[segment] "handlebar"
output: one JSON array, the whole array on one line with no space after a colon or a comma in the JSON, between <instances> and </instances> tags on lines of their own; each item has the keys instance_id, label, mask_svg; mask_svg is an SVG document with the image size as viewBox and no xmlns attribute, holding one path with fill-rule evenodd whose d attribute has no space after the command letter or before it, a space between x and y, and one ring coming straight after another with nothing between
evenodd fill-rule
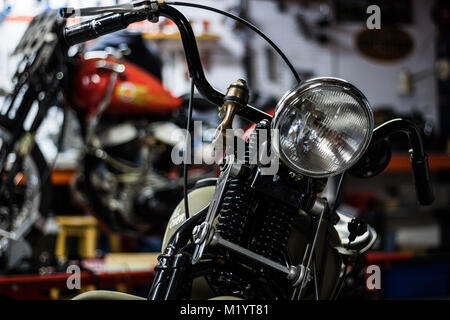
<instances>
[{"instance_id":1,"label":"handlebar","mask_svg":"<svg viewBox=\"0 0 450 320\"><path fill-rule=\"evenodd\" d=\"M103 35L126 28L129 24L158 16L163 16L173 21L178 27L183 45L189 72L198 90L204 97L218 106L222 105L225 95L212 87L205 76L193 30L189 22L183 14L176 9L166 4L158 4L157 10L147 10L108 14L102 17L83 22L77 25L66 27L62 33L68 45L73 45L97 38ZM377 127L372 138L372 144L396 132L402 132L407 134L412 149L411 154L411 161L418 200L421 205L432 204L434 196L428 169L428 159L424 152L420 135L412 121L401 119L395 119ZM259 122L264 119L271 120L270 115L254 107L248 105L237 109L237 114L253 122Z\"/></svg>"},{"instance_id":2,"label":"handlebar","mask_svg":"<svg viewBox=\"0 0 450 320\"><path fill-rule=\"evenodd\" d=\"M415 185L416 193L418 200L421 205L430 205L434 200L434 194L430 177L429 172L428 158L424 151L421 136L414 123L409 120L403 119L394 119L381 125L375 129L372 138L371 144L375 144L395 133L401 132L407 134L411 148L410 153L410 159L413 172L413 176Z\"/></svg>"},{"instance_id":3,"label":"handlebar","mask_svg":"<svg viewBox=\"0 0 450 320\"><path fill-rule=\"evenodd\" d=\"M146 19L146 14L140 13L118 13L106 15L100 18L89 20L73 26L67 27L64 29L63 34L64 38L68 45L74 45L117 31L127 28L129 24L136 22L141 21Z\"/></svg>"},{"instance_id":4,"label":"handlebar","mask_svg":"<svg viewBox=\"0 0 450 320\"><path fill-rule=\"evenodd\" d=\"M178 27L183 45L189 72L198 91L207 99L217 105L221 107L225 95L213 88L206 78L203 70L197 45L191 25L184 15L176 9L166 4L159 4L157 11L145 11L125 13L117 13L84 22L74 26L66 27L62 33L68 45L74 45L85 41L94 39L103 35L126 28L131 23L145 20L156 15L165 17L173 21ZM246 119L253 122L258 122L264 119L271 120L272 118L269 114L249 105L237 109L236 113Z\"/></svg>"}]
</instances>

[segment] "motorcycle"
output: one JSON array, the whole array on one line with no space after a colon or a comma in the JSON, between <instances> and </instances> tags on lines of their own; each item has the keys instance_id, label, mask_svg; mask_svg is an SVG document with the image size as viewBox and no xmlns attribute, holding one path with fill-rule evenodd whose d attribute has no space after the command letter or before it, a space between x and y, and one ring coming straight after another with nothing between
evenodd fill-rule
<instances>
[{"instance_id":1,"label":"motorcycle","mask_svg":"<svg viewBox=\"0 0 450 320\"><path fill-rule=\"evenodd\" d=\"M0 157L1 178L0 197L0 256L3 261L2 268L5 272L18 267L22 261L30 256L30 247L27 242L34 242L45 226L51 200L51 173L54 163L48 165L36 141L36 134L52 106L60 106L64 114L60 136L57 142L57 149L61 150L69 109L75 114L81 129L83 148L78 161L80 169L71 184L72 191L79 204L98 219L103 226L110 231L135 237L163 235L165 225L178 200L182 198L183 183L180 167L169 161L172 147L179 142L172 137L172 132L178 130L186 117L187 102L184 97L175 97L162 85L160 72L155 54L147 52L140 36L121 35L119 47L94 44L85 49L81 47L69 48L61 35L67 21L58 17L57 9L35 16L13 53L22 59L13 78L14 90L5 98L0 117L1 152ZM198 115L209 105L204 99L196 98L194 103ZM197 171L199 176L210 176L212 169L204 167ZM130 46L123 46L124 39L128 39ZM28 249L19 251L18 244ZM23 256L17 256L16 252L23 252Z\"/></svg>"},{"instance_id":2,"label":"motorcycle","mask_svg":"<svg viewBox=\"0 0 450 320\"><path fill-rule=\"evenodd\" d=\"M428 163L419 132L409 120L395 119L375 128L369 103L361 91L346 81L334 78L320 78L302 82L281 50L257 28L246 21L227 12L195 3L152 1L137 1L121 5L79 9L61 8L61 16L68 17L75 15L105 15L65 29L63 35L68 44L80 43L126 27L131 23L144 20L155 21L162 16L172 20L179 29L191 78L191 89L195 87L206 98L217 105L222 122L217 129L213 144L217 158L221 158L220 177L199 180L189 192L185 183L185 197L176 207L168 223L152 286L148 295L149 300L191 299L335 299L346 276L347 266L352 265L358 255L367 251L376 240L376 231L361 220L338 211L338 202L331 203L321 195L329 178L339 176L340 186L347 173L363 178L374 177L385 169L390 159L390 149L387 140L393 133L403 132L408 136L411 149L411 161L418 199L422 205L430 204L434 199L428 169ZM186 17L175 8L178 6L189 6L216 12L237 20L252 29L269 42L287 63L299 83L278 101L273 117L248 103L250 90L243 79L231 83L225 95L211 86L204 75L193 31ZM91 291L80 295L75 299L131 299L130 295L101 291ZM243 135L232 129L231 124L237 115L255 124L253 130ZM336 200L342 192L342 188L338 187ZM191 119L187 117L187 131Z\"/></svg>"}]
</instances>

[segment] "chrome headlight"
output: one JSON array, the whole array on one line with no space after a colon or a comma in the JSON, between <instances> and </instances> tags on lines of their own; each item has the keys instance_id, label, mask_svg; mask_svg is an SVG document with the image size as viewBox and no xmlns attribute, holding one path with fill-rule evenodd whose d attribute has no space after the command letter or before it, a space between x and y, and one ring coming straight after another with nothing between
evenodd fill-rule
<instances>
[{"instance_id":1,"label":"chrome headlight","mask_svg":"<svg viewBox=\"0 0 450 320\"><path fill-rule=\"evenodd\" d=\"M272 123L274 148L284 163L297 173L312 177L326 177L338 174L348 169L355 164L365 151L371 139L373 128L373 115L367 100L359 90L346 81L334 78L318 78L304 82L285 94L278 103Z\"/></svg>"}]
</instances>

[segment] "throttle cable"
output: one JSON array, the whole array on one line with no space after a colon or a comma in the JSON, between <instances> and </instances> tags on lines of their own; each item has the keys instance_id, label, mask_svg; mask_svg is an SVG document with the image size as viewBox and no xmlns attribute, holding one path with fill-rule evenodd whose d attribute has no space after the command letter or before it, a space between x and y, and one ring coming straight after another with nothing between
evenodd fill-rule
<instances>
[{"instance_id":1,"label":"throttle cable","mask_svg":"<svg viewBox=\"0 0 450 320\"><path fill-rule=\"evenodd\" d=\"M177 6L182 6L193 7L206 10L215 12L221 14L237 21L243 24L255 32L271 45L273 49L277 52L284 61L292 73L297 82L300 83L301 79L298 73L293 66L289 60L277 45L273 41L254 25L248 21L240 17L213 7L211 7L204 5L193 3L175 1L173 2L166 2L167 4Z\"/></svg>"},{"instance_id":2,"label":"throttle cable","mask_svg":"<svg viewBox=\"0 0 450 320\"><path fill-rule=\"evenodd\" d=\"M188 197L187 193L188 193L187 187L188 189L188 155L191 160L192 158L191 152L192 150L192 141L190 133L190 129L191 125L192 117L193 106L192 106L194 95L194 81L193 77L190 77L190 91L188 108L188 112L186 132L184 156L183 171L184 186L183 191L185 212L185 216L186 220L190 218L189 212Z\"/></svg>"},{"instance_id":3,"label":"throttle cable","mask_svg":"<svg viewBox=\"0 0 450 320\"><path fill-rule=\"evenodd\" d=\"M301 79L298 73L284 53L281 50L273 41L254 25L242 18L222 10L204 5L193 3L175 1L173 2L166 2L166 4L177 6L182 6L193 7L218 13L235 20L246 26L255 32L272 46L272 48L276 51L286 64L292 73L297 82L300 83ZM184 196L185 218L189 219L189 209L187 191L188 174L187 169L187 151L190 146L189 141L190 123L192 119L192 103L194 91L194 82L192 76L190 79L190 94L188 115L187 124L184 161L183 168L184 190L183 188Z\"/></svg>"}]
</instances>

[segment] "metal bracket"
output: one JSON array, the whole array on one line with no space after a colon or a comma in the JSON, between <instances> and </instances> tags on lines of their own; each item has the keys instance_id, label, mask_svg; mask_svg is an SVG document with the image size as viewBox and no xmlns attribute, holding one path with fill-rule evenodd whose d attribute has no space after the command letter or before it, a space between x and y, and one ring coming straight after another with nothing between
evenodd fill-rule
<instances>
[{"instance_id":1,"label":"metal bracket","mask_svg":"<svg viewBox=\"0 0 450 320\"><path fill-rule=\"evenodd\" d=\"M219 207L224 195L225 187L233 165L235 157L232 153L231 155L226 156L225 161L226 161L216 185L215 193L210 203L205 221L201 225L194 227L193 233L194 241L196 245L195 250L192 257L192 264L196 264L201 258L205 247L207 243L210 238L212 229L213 222L218 213Z\"/></svg>"},{"instance_id":2,"label":"metal bracket","mask_svg":"<svg viewBox=\"0 0 450 320\"><path fill-rule=\"evenodd\" d=\"M306 285L312 278L310 269L301 264L299 267L295 280L292 286L295 287L302 286L302 288L306 286Z\"/></svg>"},{"instance_id":3,"label":"metal bracket","mask_svg":"<svg viewBox=\"0 0 450 320\"><path fill-rule=\"evenodd\" d=\"M310 271L310 267L313 256L315 252L315 248L322 221L324 216L328 211L328 201L324 198L317 198L312 209L308 212L312 215L318 218L316 229L314 235L313 241L309 250L305 271L305 276L298 280L299 282L299 288L296 289L293 294L293 299L300 299L304 288L311 279Z\"/></svg>"},{"instance_id":4,"label":"metal bracket","mask_svg":"<svg viewBox=\"0 0 450 320\"><path fill-rule=\"evenodd\" d=\"M301 284L305 285L311 278L310 274L310 270L303 265L293 266L293 265L288 267L267 258L222 238L219 234L215 233L212 237L211 245L218 245L242 255L267 267L285 274L287 279L292 281L295 288Z\"/></svg>"}]
</instances>

